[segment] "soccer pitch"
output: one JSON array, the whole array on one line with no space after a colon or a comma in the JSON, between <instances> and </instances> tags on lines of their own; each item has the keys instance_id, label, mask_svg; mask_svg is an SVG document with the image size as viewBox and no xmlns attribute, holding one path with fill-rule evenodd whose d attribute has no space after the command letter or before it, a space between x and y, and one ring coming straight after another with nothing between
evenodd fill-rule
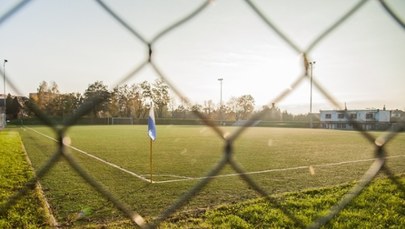
<instances>
[{"instance_id":1,"label":"soccer pitch","mask_svg":"<svg viewBox=\"0 0 405 229\"><path fill-rule=\"evenodd\" d=\"M208 173L223 157L225 142L218 134L208 127L202 126L179 126L167 125L157 126L157 139L153 144L153 183L150 182L150 152L146 126L126 125L117 126L75 126L68 130L66 142L71 146L67 150L75 159L79 165L116 197L130 206L135 211L146 217L155 217L199 181L205 178ZM233 158L255 182L270 194L295 191L304 189L322 187L351 182L360 178L372 163L375 151L374 146L358 132L315 129L293 129L253 127L243 132L233 144ZM93 221L115 220L121 218L121 214L97 193L76 174L66 161L62 160L55 164L41 182L51 203L60 221L65 221L84 209L92 209L91 217ZM231 203L257 197L256 193L246 184L230 166L226 166L216 177L181 210L211 207L226 203ZM48 127L23 127L20 132L26 149L34 167L39 169L57 149L54 135ZM386 147L388 159L387 165L395 173L403 173L405 169L402 165L405 161L405 133L400 133ZM234 132L238 127L226 127L222 129L225 134ZM382 136L383 132L372 132L374 136Z\"/></svg>"}]
</instances>

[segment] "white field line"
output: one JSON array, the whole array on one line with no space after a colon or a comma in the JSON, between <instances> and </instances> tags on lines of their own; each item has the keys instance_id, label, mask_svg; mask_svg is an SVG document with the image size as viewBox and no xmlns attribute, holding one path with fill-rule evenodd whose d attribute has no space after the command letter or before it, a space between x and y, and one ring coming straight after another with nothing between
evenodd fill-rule
<instances>
[{"instance_id":1,"label":"white field line","mask_svg":"<svg viewBox=\"0 0 405 229\"><path fill-rule=\"evenodd\" d=\"M257 171L242 173L248 175L257 174L261 174L273 172L287 171L304 169L308 169L311 167L328 167L341 165L348 164L364 162L373 161L377 158L372 158L368 159L355 160L332 163L328 163L322 164L312 165L293 167L287 168L273 169L258 171ZM209 179L227 177L232 177L241 175L238 173L233 173L235 174L230 174L220 175L208 177L186 177L182 179L177 179L162 181L155 181L153 182L159 184L162 183L167 183L185 181L196 180ZM396 156L391 156L385 158L387 159L402 157L405 157L405 155L394 155Z\"/></svg>"},{"instance_id":2,"label":"white field line","mask_svg":"<svg viewBox=\"0 0 405 229\"><path fill-rule=\"evenodd\" d=\"M193 179L193 177L184 176L180 175L166 174L153 174L153 177L171 177L185 179ZM149 174L145 174L140 176L147 177L145 176L150 176Z\"/></svg>"},{"instance_id":3,"label":"white field line","mask_svg":"<svg viewBox=\"0 0 405 229\"><path fill-rule=\"evenodd\" d=\"M248 175L269 173L273 172L288 171L304 169L308 169L311 167L328 167L342 165L346 164L359 163L364 162L373 161L377 158L368 158L370 159L365 159L346 161L341 162L320 164L300 166L287 168L273 169L257 171L242 173ZM168 183L186 181L197 180L218 178L239 176L239 173L234 173L232 174L227 174L208 177L207 176L203 177L189 177L174 175L163 175L166 176L179 177L180 179L167 180L163 181L153 181L152 183L159 184L164 183ZM134 173L119 166L104 160L81 150L77 148L72 146L66 145L66 146L86 155L118 169L122 171L132 175L142 180L150 183L150 179L147 179L140 175ZM33 129L27 128L37 133L54 141L58 141L51 137L41 133ZM393 156L389 156L385 159L389 159L401 157L405 157L405 155L397 155ZM155 177L161 175L156 174Z\"/></svg>"},{"instance_id":4,"label":"white field line","mask_svg":"<svg viewBox=\"0 0 405 229\"><path fill-rule=\"evenodd\" d=\"M142 176L137 174L133 172L123 168L117 165L112 163L93 155L88 153L73 146L64 144L67 147L72 149L85 155L101 162L110 166L118 169L126 173L136 177L144 181L151 183L150 179L147 179ZM57 140L36 130L31 128L25 127L26 128L38 134L56 142L57 142Z\"/></svg>"},{"instance_id":5,"label":"white field line","mask_svg":"<svg viewBox=\"0 0 405 229\"><path fill-rule=\"evenodd\" d=\"M55 217L52 209L40 183L38 179L36 182L36 187L34 187L38 190L38 194L42 204L49 223L51 227L57 228L59 224L58 223ZM24 144L23 144L21 139L20 138L21 144L21 146L25 156L26 160L32 169L33 174L34 172L34 168L26 150Z\"/></svg>"}]
</instances>

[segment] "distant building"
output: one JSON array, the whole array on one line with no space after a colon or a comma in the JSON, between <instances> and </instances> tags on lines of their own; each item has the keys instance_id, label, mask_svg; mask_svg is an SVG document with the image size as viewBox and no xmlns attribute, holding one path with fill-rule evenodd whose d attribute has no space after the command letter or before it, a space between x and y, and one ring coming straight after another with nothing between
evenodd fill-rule
<instances>
[{"instance_id":1,"label":"distant building","mask_svg":"<svg viewBox=\"0 0 405 229\"><path fill-rule=\"evenodd\" d=\"M401 110L395 109L397 110L392 110L391 113L391 122L402 122L400 121L404 122L405 120L405 112Z\"/></svg>"},{"instance_id":2,"label":"distant building","mask_svg":"<svg viewBox=\"0 0 405 229\"><path fill-rule=\"evenodd\" d=\"M346 129L350 130L354 128L352 124L349 120L356 122L363 130L381 130L389 128L392 124L391 119L392 114L397 115L398 112L394 113L393 111L386 110L384 106L383 110L377 109L353 110L320 110L320 124L321 128L332 129Z\"/></svg>"}]
</instances>

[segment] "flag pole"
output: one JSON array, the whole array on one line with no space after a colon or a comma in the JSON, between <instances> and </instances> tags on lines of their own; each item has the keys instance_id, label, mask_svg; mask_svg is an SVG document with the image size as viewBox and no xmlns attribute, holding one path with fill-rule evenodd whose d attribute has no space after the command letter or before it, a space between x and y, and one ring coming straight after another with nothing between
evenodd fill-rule
<instances>
[{"instance_id":1,"label":"flag pole","mask_svg":"<svg viewBox=\"0 0 405 229\"><path fill-rule=\"evenodd\" d=\"M151 103L148 120L148 134L150 138L150 183L153 183L153 168L152 151L153 141L157 140L156 139L156 132L155 119L153 107L153 103Z\"/></svg>"},{"instance_id":2,"label":"flag pole","mask_svg":"<svg viewBox=\"0 0 405 229\"><path fill-rule=\"evenodd\" d=\"M150 141L150 182L153 183L153 177L152 173L153 175L153 171L152 156L152 142L153 142L151 138Z\"/></svg>"}]
</instances>

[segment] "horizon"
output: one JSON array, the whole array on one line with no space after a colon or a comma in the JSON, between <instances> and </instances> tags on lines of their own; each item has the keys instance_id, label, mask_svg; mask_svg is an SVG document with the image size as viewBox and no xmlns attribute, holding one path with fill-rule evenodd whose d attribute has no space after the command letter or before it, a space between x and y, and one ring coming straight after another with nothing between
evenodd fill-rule
<instances>
[{"instance_id":1,"label":"horizon","mask_svg":"<svg viewBox=\"0 0 405 229\"><path fill-rule=\"evenodd\" d=\"M279 107L275 105L281 112L287 111L287 113L294 115L304 115L309 114L309 112L304 110L308 110L308 106L301 104L298 104L294 105L289 105L294 109L289 109L289 107ZM349 108L346 109L351 111L356 110L383 110L384 108L389 111L395 111L397 110L401 111L405 111L405 108L398 108L392 107L386 108L388 107L384 104L381 108L379 107L366 107L368 106L360 107L356 106L354 107L350 107L345 104L345 106ZM313 110L312 114L319 114L321 110L322 111L335 110L337 111L342 109L325 108L321 108L317 110L314 112ZM264 104L266 105L255 105L255 107L254 111L258 111L262 110L264 106L268 106L268 104ZM11 96L15 96L29 98L29 94L28 96L22 95L14 95L10 94ZM4 94L0 93L0 100L4 100ZM318 107L322 107L322 105L320 104L313 104L313 106ZM214 103L214 106L218 108L219 104ZM295 109L295 111L300 110L304 111L302 112L293 112ZM167 110L172 111L170 107L169 105ZM203 103L202 103L198 103L196 104L203 105ZM36 92L32 92L28 94L34 93L38 93ZM61 93L59 94L63 94L65 93Z\"/></svg>"}]
</instances>

